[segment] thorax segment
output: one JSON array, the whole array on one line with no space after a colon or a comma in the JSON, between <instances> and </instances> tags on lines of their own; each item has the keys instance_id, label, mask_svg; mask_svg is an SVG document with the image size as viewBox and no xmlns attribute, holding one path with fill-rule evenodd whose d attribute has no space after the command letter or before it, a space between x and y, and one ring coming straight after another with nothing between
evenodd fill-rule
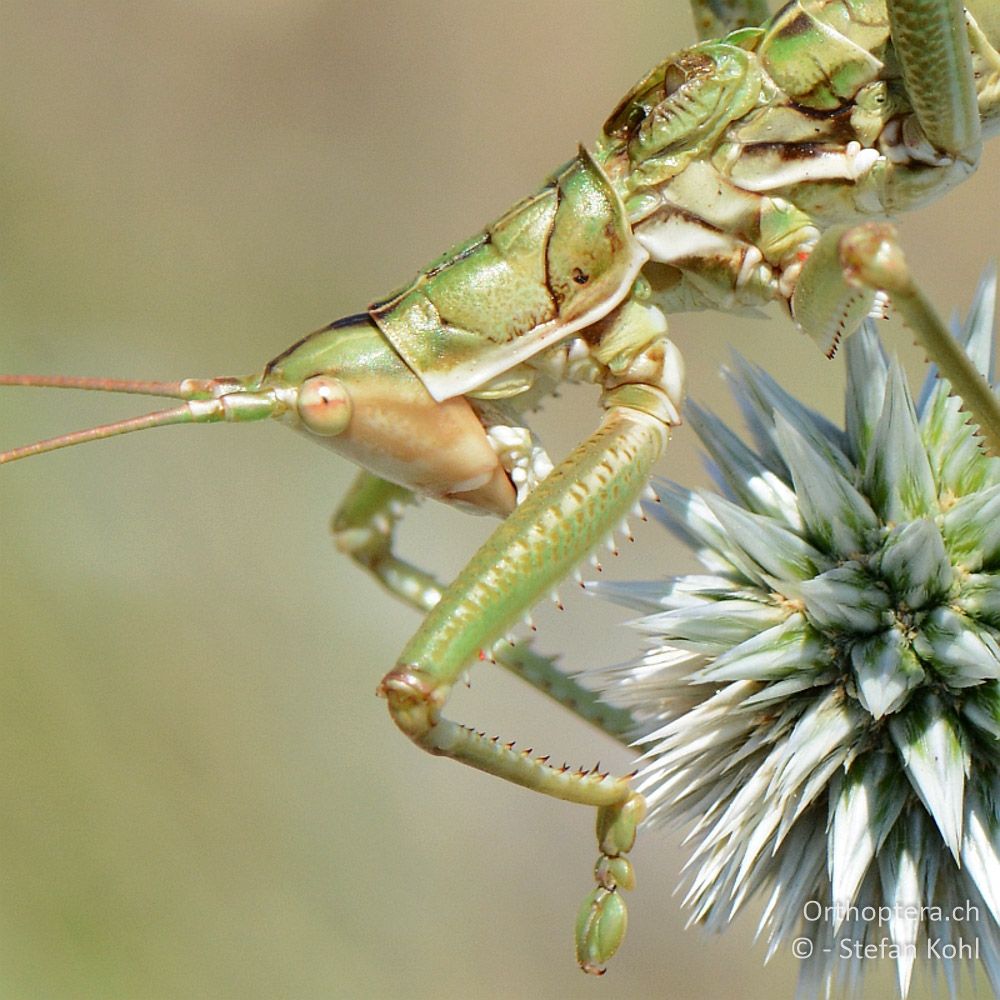
<instances>
[{"instance_id":1,"label":"thorax segment","mask_svg":"<svg viewBox=\"0 0 1000 1000\"><path fill-rule=\"evenodd\" d=\"M935 155L917 131L893 52L884 0L793 0L761 28L739 30L720 42L705 42L667 59L634 88L609 117L598 147L598 158L621 195L638 241L665 270L658 274L662 304L668 312L697 308L750 308L790 295L802 261L825 226L890 214L934 197L966 176L969 167Z\"/></svg>"}]
</instances>

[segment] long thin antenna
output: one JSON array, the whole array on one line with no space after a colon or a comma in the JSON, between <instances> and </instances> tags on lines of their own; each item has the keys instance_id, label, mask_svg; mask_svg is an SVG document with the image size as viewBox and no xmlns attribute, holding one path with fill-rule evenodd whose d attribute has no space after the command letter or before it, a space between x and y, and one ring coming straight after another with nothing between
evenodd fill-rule
<instances>
[{"instance_id":1,"label":"long thin antenna","mask_svg":"<svg viewBox=\"0 0 1000 1000\"><path fill-rule=\"evenodd\" d=\"M0 465L79 444L157 427L186 423L250 422L278 415L288 406L272 389L260 387L257 380L228 377L210 378L188 378L177 381L124 380L68 376L0 375L0 386L71 389L156 396L185 400L182 405L62 435L0 452Z\"/></svg>"},{"instance_id":2,"label":"long thin antenna","mask_svg":"<svg viewBox=\"0 0 1000 1000\"><path fill-rule=\"evenodd\" d=\"M195 422L197 418L189 405L180 406L83 430L62 435L0 453L1 464L79 444L155 427L165 426L174 424Z\"/></svg>"},{"instance_id":3,"label":"long thin antenna","mask_svg":"<svg viewBox=\"0 0 1000 1000\"><path fill-rule=\"evenodd\" d=\"M71 389L134 394L186 399L211 398L213 394L210 384L226 380L188 379L177 381L148 381L65 376L9 375L0 373L0 386Z\"/></svg>"}]
</instances>

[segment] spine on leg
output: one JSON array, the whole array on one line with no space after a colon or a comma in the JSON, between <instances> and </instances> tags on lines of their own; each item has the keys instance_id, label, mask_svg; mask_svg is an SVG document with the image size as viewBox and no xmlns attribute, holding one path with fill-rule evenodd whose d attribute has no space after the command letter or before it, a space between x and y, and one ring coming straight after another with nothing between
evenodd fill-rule
<instances>
[{"instance_id":1,"label":"spine on leg","mask_svg":"<svg viewBox=\"0 0 1000 1000\"><path fill-rule=\"evenodd\" d=\"M642 493L652 464L664 448L668 429L654 417L627 407L616 407L608 411L601 426L544 480L482 547L450 587L400 656L400 666L415 668L443 683L452 683L481 650L487 650L620 524Z\"/></svg>"}]
</instances>

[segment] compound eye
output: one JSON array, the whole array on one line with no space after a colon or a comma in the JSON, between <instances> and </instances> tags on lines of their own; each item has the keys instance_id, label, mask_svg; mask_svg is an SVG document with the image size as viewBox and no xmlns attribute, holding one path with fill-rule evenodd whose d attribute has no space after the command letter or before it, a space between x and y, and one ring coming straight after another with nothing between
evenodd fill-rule
<instances>
[{"instance_id":1,"label":"compound eye","mask_svg":"<svg viewBox=\"0 0 1000 1000\"><path fill-rule=\"evenodd\" d=\"M329 376L319 375L308 378L302 385L298 393L297 408L300 419L306 428L313 433L322 436L333 436L342 433L347 427L350 421L352 410L351 401L346 389L340 381Z\"/></svg>"}]
</instances>

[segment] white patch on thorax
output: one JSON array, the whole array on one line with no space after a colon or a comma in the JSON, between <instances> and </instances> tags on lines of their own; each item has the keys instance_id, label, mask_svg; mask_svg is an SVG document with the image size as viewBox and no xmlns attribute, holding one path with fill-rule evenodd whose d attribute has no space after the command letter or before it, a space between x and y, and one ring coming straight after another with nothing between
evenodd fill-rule
<instances>
[{"instance_id":1,"label":"white patch on thorax","mask_svg":"<svg viewBox=\"0 0 1000 1000\"><path fill-rule=\"evenodd\" d=\"M744 246L744 242L731 234L717 230L697 220L681 214L654 216L636 229L636 239L648 252L653 260L663 263L674 263L693 258L728 257Z\"/></svg>"},{"instance_id":2,"label":"white patch on thorax","mask_svg":"<svg viewBox=\"0 0 1000 1000\"><path fill-rule=\"evenodd\" d=\"M809 182L827 180L843 180L856 181L868 174L879 160L881 155L878 150L861 146L859 142L853 140L842 150L816 150L809 154L790 158L782 153L780 145L755 154L753 146L745 148L743 157L733 164L730 176L732 181L744 190L763 193Z\"/></svg>"}]
</instances>

